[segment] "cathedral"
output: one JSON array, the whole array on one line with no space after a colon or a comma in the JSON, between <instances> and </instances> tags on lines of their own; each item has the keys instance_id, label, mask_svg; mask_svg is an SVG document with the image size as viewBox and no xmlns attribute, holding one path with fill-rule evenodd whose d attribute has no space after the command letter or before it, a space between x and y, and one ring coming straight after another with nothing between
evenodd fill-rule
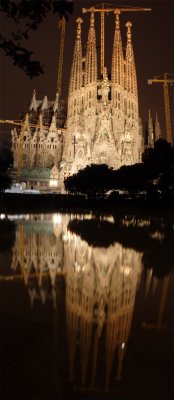
<instances>
[{"instance_id":1,"label":"cathedral","mask_svg":"<svg viewBox=\"0 0 174 400\"><path fill-rule=\"evenodd\" d=\"M14 157L14 168L20 181L25 183L26 187L36 187L40 189L63 190L65 178L90 164L106 164L112 168L117 169L124 165L130 165L141 162L141 158L145 144L139 110L136 69L132 41L132 25L130 21L126 23L127 42L125 52L123 50L120 28L120 11L115 9L115 31L113 41L111 71L109 75L105 66L101 76L98 66L94 11L90 11L90 22L85 57L83 57L81 36L82 18L77 19L77 29L69 83L68 102L67 106L57 91L55 101L49 101L46 95L42 101L37 100L35 90L32 97L28 112L24 118L23 134L17 132L16 128L12 130L12 149ZM151 132L151 140L153 140L153 132Z\"/></svg>"}]
</instances>

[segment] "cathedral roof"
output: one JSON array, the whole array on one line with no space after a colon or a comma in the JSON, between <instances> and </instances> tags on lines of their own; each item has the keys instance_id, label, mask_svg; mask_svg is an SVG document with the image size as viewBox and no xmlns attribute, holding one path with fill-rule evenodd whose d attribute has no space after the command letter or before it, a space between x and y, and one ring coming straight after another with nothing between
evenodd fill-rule
<instances>
[{"instance_id":1,"label":"cathedral roof","mask_svg":"<svg viewBox=\"0 0 174 400\"><path fill-rule=\"evenodd\" d=\"M49 168L41 167L36 167L31 169L24 167L22 167L21 174L24 177L30 176L30 179L35 178L33 179L38 178L48 179L50 178L50 174L51 170Z\"/></svg>"}]
</instances>

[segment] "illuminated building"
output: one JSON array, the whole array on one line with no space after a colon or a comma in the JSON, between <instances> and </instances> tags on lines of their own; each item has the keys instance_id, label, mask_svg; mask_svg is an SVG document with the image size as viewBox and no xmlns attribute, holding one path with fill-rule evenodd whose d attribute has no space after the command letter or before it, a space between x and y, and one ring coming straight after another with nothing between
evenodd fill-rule
<instances>
[{"instance_id":1,"label":"illuminated building","mask_svg":"<svg viewBox=\"0 0 174 400\"><path fill-rule=\"evenodd\" d=\"M27 182L28 186L48 187L49 186L62 188L65 177L92 163L99 164L106 164L110 167L117 169L124 165L130 165L141 162L141 156L144 149L144 141L141 120L139 116L137 81L136 71L132 41L132 22L126 22L127 36L127 41L125 54L123 54L122 41L120 29L119 12L115 13L115 30L113 42L111 70L111 77L107 74L107 70L104 66L102 79L99 79L94 12L90 12L90 23L85 58L83 58L82 51L81 32L82 18L77 18L77 31L72 62L68 97L67 116L65 116L65 103L60 99L58 92L55 101L50 102L45 95L43 101L38 101L34 91L26 119L20 176L21 181ZM16 168L21 138L15 128L12 132L12 149L14 156L14 168ZM36 123L36 128L30 127L32 123Z\"/></svg>"}]
</instances>

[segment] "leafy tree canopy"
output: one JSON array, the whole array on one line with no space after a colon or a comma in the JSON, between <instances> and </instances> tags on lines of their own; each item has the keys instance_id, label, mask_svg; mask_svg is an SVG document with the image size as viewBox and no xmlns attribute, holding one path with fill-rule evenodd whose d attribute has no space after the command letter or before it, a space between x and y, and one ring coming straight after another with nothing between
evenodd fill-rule
<instances>
[{"instance_id":1,"label":"leafy tree canopy","mask_svg":"<svg viewBox=\"0 0 174 400\"><path fill-rule=\"evenodd\" d=\"M9 147L8 142L7 144L4 140L0 141L0 171L1 173L5 173L9 167L13 164L13 156L12 152Z\"/></svg>"},{"instance_id":2,"label":"leafy tree canopy","mask_svg":"<svg viewBox=\"0 0 174 400\"><path fill-rule=\"evenodd\" d=\"M28 39L31 32L36 30L50 12L58 14L60 18L64 17L68 21L70 15L73 11L73 2L70 0L21 0L17 1L7 0L1 0L0 5L0 11L8 18L12 19L17 26L16 32L12 32L11 37L7 38L0 34L0 46L7 56L8 56L12 59L14 64L20 68L31 78L38 76L44 72L40 62L36 60L32 60L33 52L25 48L25 44ZM23 27L22 31L18 28L21 22Z\"/></svg>"},{"instance_id":3,"label":"leafy tree canopy","mask_svg":"<svg viewBox=\"0 0 174 400\"><path fill-rule=\"evenodd\" d=\"M11 151L9 148L8 143L4 142L6 141L1 140L0 145L0 192L2 192L5 190L10 188L12 183L12 179L8 176L8 168L12 165L13 161L13 156Z\"/></svg>"},{"instance_id":4,"label":"leafy tree canopy","mask_svg":"<svg viewBox=\"0 0 174 400\"><path fill-rule=\"evenodd\" d=\"M0 192L6 191L5 190L10 188L12 184L12 180L11 177L9 177L6 173L2 173L0 170Z\"/></svg>"},{"instance_id":5,"label":"leafy tree canopy","mask_svg":"<svg viewBox=\"0 0 174 400\"><path fill-rule=\"evenodd\" d=\"M146 149L143 155L143 163L131 165L132 166L123 166L117 170L109 169L107 165L99 165L93 164L88 166L82 170L66 179L65 182L65 186L66 190L76 193L84 193L88 194L93 193L95 194L100 193L104 193L111 189L127 190L132 195L136 194L139 190L146 190L151 193L153 188L154 191L154 186L153 181L158 178L161 186L165 188L165 184L174 187L174 150L171 145L164 140L160 140L155 143L154 149Z\"/></svg>"},{"instance_id":6,"label":"leafy tree canopy","mask_svg":"<svg viewBox=\"0 0 174 400\"><path fill-rule=\"evenodd\" d=\"M169 169L173 166L174 166L174 148L172 148L171 144L167 142L167 141L163 139L160 139L156 142L155 143L154 148L150 148L145 150L142 157L144 164L149 166L155 173L163 172Z\"/></svg>"},{"instance_id":7,"label":"leafy tree canopy","mask_svg":"<svg viewBox=\"0 0 174 400\"><path fill-rule=\"evenodd\" d=\"M71 192L85 193L87 194L98 193L102 193L109 189L110 185L109 183L110 175L112 170L108 168L108 166L104 164L97 165L95 164L91 164L77 173L69 177L65 180L65 188Z\"/></svg>"}]
</instances>

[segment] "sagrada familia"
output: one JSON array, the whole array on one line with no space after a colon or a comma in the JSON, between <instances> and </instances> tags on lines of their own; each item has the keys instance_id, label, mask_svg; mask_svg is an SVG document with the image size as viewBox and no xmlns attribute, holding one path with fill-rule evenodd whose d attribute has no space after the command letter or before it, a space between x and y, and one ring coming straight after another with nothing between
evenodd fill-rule
<instances>
[{"instance_id":1,"label":"sagrada familia","mask_svg":"<svg viewBox=\"0 0 174 400\"><path fill-rule=\"evenodd\" d=\"M12 129L12 149L14 157L14 169L18 168L20 162L20 180L26 183L27 187L51 188L61 190L64 186L63 182L66 177L91 164L106 164L112 168L117 169L124 165L130 165L141 162L141 159L145 144L141 120L139 114L139 108L136 71L132 41L131 22L126 22L127 40L125 55L123 49L120 28L119 10L115 11L115 30L113 44L111 70L110 77L105 66L103 70L102 79L99 79L94 12L90 12L90 22L85 59L82 54L81 27L83 22L81 18L77 18L77 31L72 62L67 106L57 91L55 101L48 101L47 96L41 101L36 99L36 94L34 90L28 112L25 117L24 126L25 130L21 149L21 138L16 129ZM149 133L148 144L152 145L154 136L151 117L149 113ZM156 140L160 135L160 129L158 120L156 120ZM21 163L18 157L21 153Z\"/></svg>"}]
</instances>

